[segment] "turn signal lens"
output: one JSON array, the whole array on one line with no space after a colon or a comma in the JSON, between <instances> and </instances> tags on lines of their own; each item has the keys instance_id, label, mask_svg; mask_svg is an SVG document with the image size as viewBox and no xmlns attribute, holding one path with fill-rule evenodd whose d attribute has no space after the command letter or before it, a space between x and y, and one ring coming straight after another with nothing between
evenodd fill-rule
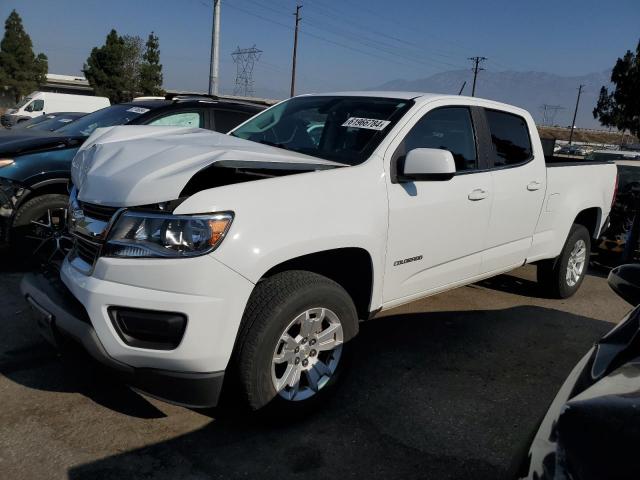
<instances>
[{"instance_id":1,"label":"turn signal lens","mask_svg":"<svg viewBox=\"0 0 640 480\"><path fill-rule=\"evenodd\" d=\"M13 159L0 159L0 168L11 165L15 162L14 161Z\"/></svg>"},{"instance_id":2,"label":"turn signal lens","mask_svg":"<svg viewBox=\"0 0 640 480\"><path fill-rule=\"evenodd\" d=\"M231 221L231 217L224 217L222 218L209 220L210 235L209 242L210 247L216 246L225 234L229 225Z\"/></svg>"}]
</instances>

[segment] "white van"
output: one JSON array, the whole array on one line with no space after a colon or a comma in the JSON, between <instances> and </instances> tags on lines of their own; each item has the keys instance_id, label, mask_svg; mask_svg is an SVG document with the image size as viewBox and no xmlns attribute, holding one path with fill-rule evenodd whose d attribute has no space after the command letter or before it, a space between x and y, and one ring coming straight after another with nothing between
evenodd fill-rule
<instances>
[{"instance_id":1,"label":"white van","mask_svg":"<svg viewBox=\"0 0 640 480\"><path fill-rule=\"evenodd\" d=\"M6 111L1 118L1 122L3 126L9 126L34 117L49 113L62 112L82 112L89 113L111 105L108 98L84 95L78 95L36 91L31 93L22 100L13 108Z\"/></svg>"}]
</instances>

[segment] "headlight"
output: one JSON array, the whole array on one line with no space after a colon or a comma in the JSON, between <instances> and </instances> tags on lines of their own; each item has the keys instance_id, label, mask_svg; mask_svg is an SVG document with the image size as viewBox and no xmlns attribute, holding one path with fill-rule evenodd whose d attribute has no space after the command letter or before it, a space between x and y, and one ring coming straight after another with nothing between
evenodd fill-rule
<instances>
[{"instance_id":1,"label":"headlight","mask_svg":"<svg viewBox=\"0 0 640 480\"><path fill-rule=\"evenodd\" d=\"M104 255L114 257L191 257L209 253L219 246L233 221L233 213L229 212L218 213L209 215L177 215L129 211L125 211L118 219L109 233Z\"/></svg>"},{"instance_id":2,"label":"headlight","mask_svg":"<svg viewBox=\"0 0 640 480\"><path fill-rule=\"evenodd\" d=\"M0 159L0 168L11 165L15 162L14 161L13 159L8 159L4 158L6 159Z\"/></svg>"}]
</instances>

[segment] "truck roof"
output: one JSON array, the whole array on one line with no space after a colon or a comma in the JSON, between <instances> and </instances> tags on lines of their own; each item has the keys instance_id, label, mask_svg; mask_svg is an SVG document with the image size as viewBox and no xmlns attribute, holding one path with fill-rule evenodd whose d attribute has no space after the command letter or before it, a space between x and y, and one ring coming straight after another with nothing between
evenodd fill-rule
<instances>
[{"instance_id":1,"label":"truck roof","mask_svg":"<svg viewBox=\"0 0 640 480\"><path fill-rule=\"evenodd\" d=\"M525 110L516 106L484 98L447 94L423 92L397 91L343 91L339 92L316 93L301 95L302 96L341 96L364 97L386 98L410 100L426 102L436 100L445 100L464 99L468 101L471 105L475 104L510 111L518 111L522 114L529 113Z\"/></svg>"}]
</instances>

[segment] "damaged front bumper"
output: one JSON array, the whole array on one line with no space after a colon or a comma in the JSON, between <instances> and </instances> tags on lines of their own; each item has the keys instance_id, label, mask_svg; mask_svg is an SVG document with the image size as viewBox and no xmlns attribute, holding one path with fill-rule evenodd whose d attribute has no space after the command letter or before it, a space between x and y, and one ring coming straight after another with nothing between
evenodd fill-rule
<instances>
[{"instance_id":1,"label":"damaged front bumper","mask_svg":"<svg viewBox=\"0 0 640 480\"><path fill-rule=\"evenodd\" d=\"M188 372L133 366L112 357L106 350L97 333L85 308L59 279L38 274L26 274L22 280L21 291L35 313L37 327L42 335L55 346L61 348L70 341L81 346L87 353L125 383L133 388L151 396L178 405L196 408L212 407L217 404L224 378L224 371L210 372Z\"/></svg>"}]
</instances>

